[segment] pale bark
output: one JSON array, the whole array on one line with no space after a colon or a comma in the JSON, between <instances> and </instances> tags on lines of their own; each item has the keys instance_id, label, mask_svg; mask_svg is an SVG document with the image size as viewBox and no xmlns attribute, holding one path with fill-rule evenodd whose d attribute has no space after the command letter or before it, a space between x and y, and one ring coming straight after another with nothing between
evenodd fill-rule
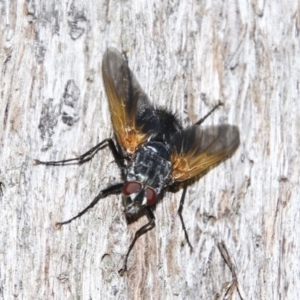
<instances>
[{"instance_id":1,"label":"pale bark","mask_svg":"<svg viewBox=\"0 0 300 300\"><path fill-rule=\"evenodd\" d=\"M105 1L28 1L0 1L1 20L0 49L1 78L0 135L0 180L4 185L0 205L0 295L4 299L214 299L223 297L231 283L237 284L240 292L233 288L232 297L248 299L299 299L300 239L299 137L300 129L299 79L300 75L299 5L297 1ZM139 239L129 259L129 273L121 278L118 273L134 232L146 222L145 216L132 224L127 224L122 209L121 196L110 196L81 218L59 230L54 227L55 222L67 219L88 205L101 189L119 180L120 173L108 149L99 152L92 161L80 166L56 167L34 166L33 159L54 160L75 157L113 134L107 100L102 81L101 62L103 54L109 45L128 52L129 64L152 101L177 113L185 125L191 124L204 115L220 100L225 104L204 123L209 124L231 123L240 126L241 145L233 156L193 183L188 190L183 215L194 251L190 254L177 213L181 192L167 194L155 209L156 227ZM236 273L236 281L218 247L221 240L225 243Z\"/></svg>"}]
</instances>

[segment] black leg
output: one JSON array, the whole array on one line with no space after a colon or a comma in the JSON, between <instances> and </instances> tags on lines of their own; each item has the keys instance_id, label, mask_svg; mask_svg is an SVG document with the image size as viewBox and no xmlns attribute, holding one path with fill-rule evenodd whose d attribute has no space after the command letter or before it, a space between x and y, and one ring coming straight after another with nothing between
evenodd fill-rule
<instances>
[{"instance_id":1,"label":"black leg","mask_svg":"<svg viewBox=\"0 0 300 300\"><path fill-rule=\"evenodd\" d=\"M223 103L219 102L215 107L202 118L193 125L201 125L201 123L203 123L207 117L211 115L219 106L223 105Z\"/></svg>"},{"instance_id":2,"label":"black leg","mask_svg":"<svg viewBox=\"0 0 300 300\"><path fill-rule=\"evenodd\" d=\"M120 193L123 187L124 183L119 183L114 185L113 185L101 191L100 192L88 206L74 217L66 221L56 223L57 226L60 226L71 223L74 220L80 217L84 214L90 209L96 205L100 199L104 198L110 194L115 193Z\"/></svg>"},{"instance_id":3,"label":"black leg","mask_svg":"<svg viewBox=\"0 0 300 300\"><path fill-rule=\"evenodd\" d=\"M188 234L183 220L182 213L183 208L184 204L185 197L187 188L187 184L185 184L183 190L183 192L181 198L179 207L177 212L180 218L182 226L184 231L185 237L190 248L193 250L193 248L189 240Z\"/></svg>"},{"instance_id":4,"label":"black leg","mask_svg":"<svg viewBox=\"0 0 300 300\"><path fill-rule=\"evenodd\" d=\"M143 226L137 231L136 230L135 236L128 249L126 256L125 255L124 268L118 271L121 276L123 276L127 270L127 263L129 255L135 244L135 243L140 236L144 234L148 231L152 229L155 225L155 217L150 207L146 207L146 209L147 215L150 220L148 223Z\"/></svg>"},{"instance_id":5,"label":"black leg","mask_svg":"<svg viewBox=\"0 0 300 300\"><path fill-rule=\"evenodd\" d=\"M92 159L97 152L108 146L110 149L112 153L117 164L121 167L125 167L124 160L125 158L120 154L111 138L109 138L104 140L80 156L76 158L63 160L59 161L46 161L46 162L38 160L35 160L35 164L40 164L56 166L75 164L82 164Z\"/></svg>"}]
</instances>

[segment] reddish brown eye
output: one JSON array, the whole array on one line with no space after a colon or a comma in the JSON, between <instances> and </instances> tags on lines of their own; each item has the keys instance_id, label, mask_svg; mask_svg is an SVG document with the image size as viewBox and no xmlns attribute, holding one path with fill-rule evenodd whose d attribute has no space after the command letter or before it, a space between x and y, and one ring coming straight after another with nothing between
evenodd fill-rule
<instances>
[{"instance_id":1,"label":"reddish brown eye","mask_svg":"<svg viewBox=\"0 0 300 300\"><path fill-rule=\"evenodd\" d=\"M147 187L146 190L147 205L150 206L154 204L156 200L156 192L154 191L155 190L149 187Z\"/></svg>"},{"instance_id":2,"label":"reddish brown eye","mask_svg":"<svg viewBox=\"0 0 300 300\"><path fill-rule=\"evenodd\" d=\"M141 183L137 182L128 182L124 184L123 189L123 194L126 196L128 196L134 193L137 193L141 188Z\"/></svg>"}]
</instances>

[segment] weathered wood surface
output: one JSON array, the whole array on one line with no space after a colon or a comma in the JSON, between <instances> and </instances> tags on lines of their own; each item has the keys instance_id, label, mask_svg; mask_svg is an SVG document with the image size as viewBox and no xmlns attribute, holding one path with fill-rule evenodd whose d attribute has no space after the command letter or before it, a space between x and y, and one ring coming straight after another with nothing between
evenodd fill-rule
<instances>
[{"instance_id":1,"label":"weathered wood surface","mask_svg":"<svg viewBox=\"0 0 300 300\"><path fill-rule=\"evenodd\" d=\"M1 81L0 130L0 179L4 185L0 205L0 298L5 299L211 299L223 298L233 277L218 248L218 243L224 241L235 268L240 295L233 288L232 297L248 299L300 299L299 278L300 225L299 150L300 119L299 82L300 75L299 4L295 1L128 1L0 1L1 20L0 49ZM87 205L101 188L118 181L119 172L108 149L103 150L90 162L81 166L57 167L33 166L33 158L51 160L69 158L81 154L103 139L113 135L101 71L102 55L108 46L128 50L129 62L141 85L154 103L164 106L177 113L187 126L206 113L220 100L224 102L224 107L215 112L205 124L231 123L240 126L241 146L232 157L189 187L183 215L195 252L190 253L176 212L182 192L168 193L155 209L156 227L138 241L129 261L129 274L123 278L118 275L128 246L136 229L146 222L145 217L127 226L119 195L103 200L85 216L60 230L55 230L55 222L69 218Z\"/></svg>"}]
</instances>

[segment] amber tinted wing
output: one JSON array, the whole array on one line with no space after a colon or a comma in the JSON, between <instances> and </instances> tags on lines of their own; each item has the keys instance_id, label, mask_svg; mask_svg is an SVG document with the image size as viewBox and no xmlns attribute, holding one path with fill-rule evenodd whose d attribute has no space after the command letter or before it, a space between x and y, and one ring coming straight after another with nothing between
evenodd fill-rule
<instances>
[{"instance_id":1,"label":"amber tinted wing","mask_svg":"<svg viewBox=\"0 0 300 300\"><path fill-rule=\"evenodd\" d=\"M173 169L171 174L174 181L179 182L187 180L199 174L211 166L233 153L239 144L239 129L235 126L227 125L200 127L195 125L176 133L173 137L171 145L172 147L172 163Z\"/></svg>"},{"instance_id":2,"label":"amber tinted wing","mask_svg":"<svg viewBox=\"0 0 300 300\"><path fill-rule=\"evenodd\" d=\"M108 48L104 55L102 63L102 73L105 86L108 97L112 121L115 133L119 143L127 153L132 154L140 144L146 141L150 133L149 123L154 122L157 117L154 109L150 104L147 96L140 86L132 72L128 66L128 62L120 52L113 48Z\"/></svg>"}]
</instances>

